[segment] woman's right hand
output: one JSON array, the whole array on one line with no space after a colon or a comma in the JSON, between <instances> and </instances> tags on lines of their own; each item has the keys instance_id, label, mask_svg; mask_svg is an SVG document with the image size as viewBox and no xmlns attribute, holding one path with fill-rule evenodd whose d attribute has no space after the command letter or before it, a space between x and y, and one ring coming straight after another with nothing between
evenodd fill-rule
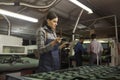
<instances>
[{"instance_id":1,"label":"woman's right hand","mask_svg":"<svg viewBox=\"0 0 120 80\"><path fill-rule=\"evenodd\" d=\"M61 43L62 38L58 37L56 39L51 42L52 47L53 46L57 44L57 43Z\"/></svg>"},{"instance_id":2,"label":"woman's right hand","mask_svg":"<svg viewBox=\"0 0 120 80\"><path fill-rule=\"evenodd\" d=\"M62 39L63 38L58 37L55 39L57 43L61 43Z\"/></svg>"}]
</instances>

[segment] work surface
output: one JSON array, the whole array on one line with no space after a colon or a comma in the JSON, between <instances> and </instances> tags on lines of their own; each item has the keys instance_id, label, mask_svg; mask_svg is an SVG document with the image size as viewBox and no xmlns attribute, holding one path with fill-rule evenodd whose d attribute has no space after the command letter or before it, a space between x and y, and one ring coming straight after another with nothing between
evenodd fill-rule
<instances>
[{"instance_id":1,"label":"work surface","mask_svg":"<svg viewBox=\"0 0 120 80\"><path fill-rule=\"evenodd\" d=\"M21 76L17 77L11 75L7 75L10 77L9 80L11 77L11 80L120 80L120 66L113 67L107 66L80 66L82 67L71 68L63 70L56 71L52 72L43 73L31 74L25 76Z\"/></svg>"},{"instance_id":2,"label":"work surface","mask_svg":"<svg viewBox=\"0 0 120 80\"><path fill-rule=\"evenodd\" d=\"M36 68L38 65L38 60L36 59L34 59L26 57L23 57L21 58L22 62L18 62L6 63L0 63L0 72L7 72L5 71L9 72L7 71L12 71L24 69L32 68Z\"/></svg>"}]
</instances>

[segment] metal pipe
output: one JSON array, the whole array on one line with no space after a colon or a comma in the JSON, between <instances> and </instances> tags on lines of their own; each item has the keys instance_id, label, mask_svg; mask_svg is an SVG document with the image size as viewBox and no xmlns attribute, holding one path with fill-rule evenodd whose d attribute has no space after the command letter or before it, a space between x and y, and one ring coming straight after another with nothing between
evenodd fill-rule
<instances>
[{"instance_id":1,"label":"metal pipe","mask_svg":"<svg viewBox=\"0 0 120 80\"><path fill-rule=\"evenodd\" d=\"M82 9L80 12L79 16L78 17L75 25L72 33L72 40L74 40L74 34L78 24L81 16L84 10Z\"/></svg>"},{"instance_id":2,"label":"metal pipe","mask_svg":"<svg viewBox=\"0 0 120 80\"><path fill-rule=\"evenodd\" d=\"M4 15L2 15L8 23L8 33L9 37L11 33L11 24L8 18Z\"/></svg>"},{"instance_id":3,"label":"metal pipe","mask_svg":"<svg viewBox=\"0 0 120 80\"><path fill-rule=\"evenodd\" d=\"M117 18L115 14L114 19L115 25L115 29L116 41L116 52L115 50L116 54L116 61L115 65L118 65L119 60L118 51L118 43L119 45L118 37L118 33L117 22Z\"/></svg>"},{"instance_id":4,"label":"metal pipe","mask_svg":"<svg viewBox=\"0 0 120 80\"><path fill-rule=\"evenodd\" d=\"M24 8L18 11L17 13L20 13L26 9L28 8L26 7L24 7Z\"/></svg>"},{"instance_id":5,"label":"metal pipe","mask_svg":"<svg viewBox=\"0 0 120 80\"><path fill-rule=\"evenodd\" d=\"M82 23L92 21L97 20L95 21L102 19L112 17L116 16L114 15L109 15L111 16L106 16L94 19L87 20L83 21L79 21Z\"/></svg>"},{"instance_id":6,"label":"metal pipe","mask_svg":"<svg viewBox=\"0 0 120 80\"><path fill-rule=\"evenodd\" d=\"M0 5L11 5L11 6L16 4L12 2L11 3L9 2L10 3L4 2L0 2Z\"/></svg>"},{"instance_id":7,"label":"metal pipe","mask_svg":"<svg viewBox=\"0 0 120 80\"><path fill-rule=\"evenodd\" d=\"M96 54L97 58L97 65L99 65L99 56L100 55Z\"/></svg>"},{"instance_id":8,"label":"metal pipe","mask_svg":"<svg viewBox=\"0 0 120 80\"><path fill-rule=\"evenodd\" d=\"M84 10L82 9L80 12L75 25L72 33L72 40L73 40L71 44L70 45L70 51L69 56L73 56L74 54L74 48L73 50L75 43L74 38L74 34L79 21L82 14ZM69 68L70 66L70 59L69 61Z\"/></svg>"},{"instance_id":9,"label":"metal pipe","mask_svg":"<svg viewBox=\"0 0 120 80\"><path fill-rule=\"evenodd\" d=\"M49 5L45 6L39 6L28 4L27 3L19 2L19 5L25 6L29 7L34 8L42 9L51 7L57 0L52 1ZM0 5L13 5L14 7L15 3L15 2L12 3L0 2Z\"/></svg>"},{"instance_id":10,"label":"metal pipe","mask_svg":"<svg viewBox=\"0 0 120 80\"><path fill-rule=\"evenodd\" d=\"M115 29L116 41L118 44L118 31L117 24L117 20L116 16L114 16L115 24Z\"/></svg>"}]
</instances>

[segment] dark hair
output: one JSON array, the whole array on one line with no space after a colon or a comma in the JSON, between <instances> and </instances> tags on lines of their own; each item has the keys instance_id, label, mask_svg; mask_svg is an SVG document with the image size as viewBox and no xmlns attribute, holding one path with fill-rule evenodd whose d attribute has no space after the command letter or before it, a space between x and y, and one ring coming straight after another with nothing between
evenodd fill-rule
<instances>
[{"instance_id":1,"label":"dark hair","mask_svg":"<svg viewBox=\"0 0 120 80\"><path fill-rule=\"evenodd\" d=\"M58 17L55 12L49 12L45 18L45 20L43 22L42 26L48 25L47 24L47 19L50 19L51 20Z\"/></svg>"},{"instance_id":2,"label":"dark hair","mask_svg":"<svg viewBox=\"0 0 120 80\"><path fill-rule=\"evenodd\" d=\"M91 34L91 39L95 39L96 38L96 34Z\"/></svg>"}]
</instances>

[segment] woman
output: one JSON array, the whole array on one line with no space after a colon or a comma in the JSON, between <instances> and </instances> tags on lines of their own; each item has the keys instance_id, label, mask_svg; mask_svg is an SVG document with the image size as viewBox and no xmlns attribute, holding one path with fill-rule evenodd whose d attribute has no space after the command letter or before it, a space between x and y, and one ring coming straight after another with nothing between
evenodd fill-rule
<instances>
[{"instance_id":1,"label":"woman","mask_svg":"<svg viewBox=\"0 0 120 80\"><path fill-rule=\"evenodd\" d=\"M46 17L46 19L42 26L42 28L41 26L37 33L37 40L38 50L40 51L38 51L40 55L39 63L38 72L45 72L57 70L60 68L59 56L59 52L58 47L59 49L59 43L61 42L61 38L56 36L56 32L55 32L58 21L58 17L55 13L51 12L49 12Z\"/></svg>"}]
</instances>

